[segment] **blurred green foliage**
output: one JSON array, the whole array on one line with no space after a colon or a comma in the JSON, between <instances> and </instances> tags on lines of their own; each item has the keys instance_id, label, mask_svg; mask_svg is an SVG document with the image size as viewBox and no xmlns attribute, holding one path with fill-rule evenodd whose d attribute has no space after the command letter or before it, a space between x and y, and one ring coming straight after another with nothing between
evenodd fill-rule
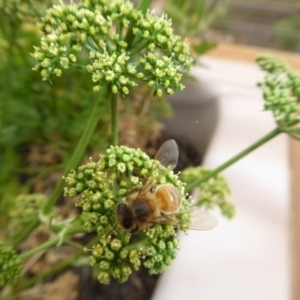
<instances>
[{"instance_id":1,"label":"blurred green foliage","mask_svg":"<svg viewBox=\"0 0 300 300\"><path fill-rule=\"evenodd\" d=\"M297 52L300 52L300 33L299 35L300 27L300 11L292 15L282 19L280 21L276 22L274 28L275 32L278 37L279 43L280 48L285 50Z\"/></svg>"},{"instance_id":2,"label":"blurred green foliage","mask_svg":"<svg viewBox=\"0 0 300 300\"><path fill-rule=\"evenodd\" d=\"M173 21L173 25L177 34L183 37L190 37L199 36L203 31L207 29L214 20L221 15L225 13L230 2L231 1L225 0L209 0L197 1L189 0L185 1L179 0L164 0L164 10L169 16Z\"/></svg>"},{"instance_id":3,"label":"blurred green foliage","mask_svg":"<svg viewBox=\"0 0 300 300\"><path fill-rule=\"evenodd\" d=\"M196 55L202 55L214 48L216 43L201 38L201 34L208 28L215 19L226 13L228 7L230 3L230 0L207 0L197 1L189 0L185 1L177 0L164 0L164 11L171 17L176 33L183 37L195 38L191 46Z\"/></svg>"},{"instance_id":4,"label":"blurred green foliage","mask_svg":"<svg viewBox=\"0 0 300 300\"><path fill-rule=\"evenodd\" d=\"M29 54L34 51L33 46L39 42L39 34L36 24L39 18L54 1L12 1L0 1L0 91L1 95L0 106L0 196L11 199L25 189L22 185L28 178L42 173L46 175L53 172L53 168L48 170L41 164L36 163L30 168L27 158L31 145L50 145L58 151L57 163L63 164L70 154L81 133L85 126L86 119L93 106L94 100L97 96L92 90L92 83L85 78L85 73L80 68L69 70L68 75L49 83L42 82L40 74L32 71L34 61ZM109 106L103 99L103 116L96 132L90 144L101 149L108 147L107 134L108 136ZM27 186L26 190L31 192L31 187Z\"/></svg>"}]
</instances>

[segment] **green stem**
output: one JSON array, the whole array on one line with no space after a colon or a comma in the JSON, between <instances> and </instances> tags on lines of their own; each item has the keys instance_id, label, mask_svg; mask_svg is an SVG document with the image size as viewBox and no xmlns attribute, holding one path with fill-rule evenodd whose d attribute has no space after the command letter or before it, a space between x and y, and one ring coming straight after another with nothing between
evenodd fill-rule
<instances>
[{"instance_id":1,"label":"green stem","mask_svg":"<svg viewBox=\"0 0 300 300\"><path fill-rule=\"evenodd\" d=\"M130 48L135 37L133 33L133 29L134 25L132 22L128 29L125 39L126 43L128 44L128 48ZM146 13L150 5L152 0L140 0L139 5L138 3L137 9L139 10L144 14Z\"/></svg>"},{"instance_id":2,"label":"green stem","mask_svg":"<svg viewBox=\"0 0 300 300\"><path fill-rule=\"evenodd\" d=\"M80 162L86 148L95 129L101 115L100 112L102 108L100 104L104 94L101 94L97 100L95 104L92 112L87 123L84 131L67 166L65 169L63 176L67 176L71 170L75 168ZM53 192L48 202L44 208L43 214L47 214L49 213L59 197L63 189L64 185L64 180L62 177Z\"/></svg>"},{"instance_id":3,"label":"green stem","mask_svg":"<svg viewBox=\"0 0 300 300\"><path fill-rule=\"evenodd\" d=\"M19 255L19 258L24 259L28 258L32 256L53 246L59 243L62 238L67 237L71 235L73 235L77 233L82 233L82 227L74 227L76 228L71 228L64 233L63 236L59 234L50 239L44 243L30 250Z\"/></svg>"},{"instance_id":4,"label":"green stem","mask_svg":"<svg viewBox=\"0 0 300 300\"><path fill-rule=\"evenodd\" d=\"M111 95L111 122L112 140L112 145L116 146L117 145L118 145L119 124L118 107L118 99L116 95Z\"/></svg>"},{"instance_id":5,"label":"green stem","mask_svg":"<svg viewBox=\"0 0 300 300\"><path fill-rule=\"evenodd\" d=\"M124 248L127 250L138 249L144 247L146 248L147 247L150 245L148 239L149 238L145 238L137 242L129 244L129 245Z\"/></svg>"},{"instance_id":6,"label":"green stem","mask_svg":"<svg viewBox=\"0 0 300 300\"><path fill-rule=\"evenodd\" d=\"M71 246L80 250L82 249L82 245L76 242L74 242L71 240L68 239L64 241L65 244Z\"/></svg>"},{"instance_id":7,"label":"green stem","mask_svg":"<svg viewBox=\"0 0 300 300\"><path fill-rule=\"evenodd\" d=\"M24 259L28 258L32 256L49 248L58 243L59 239L59 237L58 235L56 236L44 243L30 250L19 255L19 258Z\"/></svg>"},{"instance_id":8,"label":"green stem","mask_svg":"<svg viewBox=\"0 0 300 300\"><path fill-rule=\"evenodd\" d=\"M152 1L153 0L140 0L139 5L138 3L137 9L141 11L144 15L146 13Z\"/></svg>"},{"instance_id":9,"label":"green stem","mask_svg":"<svg viewBox=\"0 0 300 300\"><path fill-rule=\"evenodd\" d=\"M186 191L189 192L193 189L200 185L203 181L204 182L213 177L242 158L254 150L273 138L282 132L280 128L276 128L263 137L253 144L248 147L244 150L233 157L206 175L190 183L186 186Z\"/></svg>"},{"instance_id":10,"label":"green stem","mask_svg":"<svg viewBox=\"0 0 300 300\"><path fill-rule=\"evenodd\" d=\"M40 223L39 218L38 220L37 216L33 216L33 220L28 225L23 227L22 230L17 233L14 237L14 239L12 243L12 245L15 249L23 240L25 240L29 235Z\"/></svg>"},{"instance_id":11,"label":"green stem","mask_svg":"<svg viewBox=\"0 0 300 300\"><path fill-rule=\"evenodd\" d=\"M65 169L63 176L67 176L71 169L74 169L79 163L94 131L101 115L100 112L102 108L101 103L101 99L105 96L106 90L105 90L98 99L95 104L84 131L66 168ZM43 210L43 214L47 215L55 204L57 200L61 194L64 187L64 180L65 179L61 178L54 190ZM32 222L25 227L16 235L13 244L14 248L29 236L28 235L38 226L40 222L36 216Z\"/></svg>"},{"instance_id":12,"label":"green stem","mask_svg":"<svg viewBox=\"0 0 300 300\"><path fill-rule=\"evenodd\" d=\"M148 40L147 42L134 49L131 53L131 56L133 56L137 53L138 53L143 49L147 47L150 43Z\"/></svg>"}]
</instances>

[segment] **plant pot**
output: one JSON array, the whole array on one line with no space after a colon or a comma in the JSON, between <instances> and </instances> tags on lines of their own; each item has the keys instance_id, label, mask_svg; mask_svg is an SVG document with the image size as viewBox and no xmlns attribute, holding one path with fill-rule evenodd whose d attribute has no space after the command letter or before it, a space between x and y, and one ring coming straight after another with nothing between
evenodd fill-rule
<instances>
[{"instance_id":1,"label":"plant pot","mask_svg":"<svg viewBox=\"0 0 300 300\"><path fill-rule=\"evenodd\" d=\"M195 68L192 74L196 78L185 82L185 88L182 92L174 94L173 96L169 98L174 110L174 117L171 119L164 119L163 121L167 135L171 136L177 140L184 139L190 142L193 147L197 150L201 158L203 157L207 150L212 137L217 125L218 121L219 108L218 103L218 94L199 77L200 68Z\"/></svg>"}]
</instances>

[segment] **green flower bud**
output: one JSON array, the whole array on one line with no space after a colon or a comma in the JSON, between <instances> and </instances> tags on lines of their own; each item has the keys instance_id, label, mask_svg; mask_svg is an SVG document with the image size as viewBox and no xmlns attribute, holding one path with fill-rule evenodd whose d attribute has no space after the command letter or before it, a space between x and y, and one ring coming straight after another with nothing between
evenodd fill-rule
<instances>
[{"instance_id":1,"label":"green flower bud","mask_svg":"<svg viewBox=\"0 0 300 300\"><path fill-rule=\"evenodd\" d=\"M126 249L124 248L120 251L120 255L119 253L121 259L124 260L126 259L129 253L130 252Z\"/></svg>"},{"instance_id":2,"label":"green flower bud","mask_svg":"<svg viewBox=\"0 0 300 300\"><path fill-rule=\"evenodd\" d=\"M126 87L122 87L122 89L121 89L124 95L130 94L129 93L129 89Z\"/></svg>"},{"instance_id":3,"label":"green flower bud","mask_svg":"<svg viewBox=\"0 0 300 300\"><path fill-rule=\"evenodd\" d=\"M96 257L98 257L102 255L103 253L103 249L102 245L98 244L97 244L93 246L93 255Z\"/></svg>"},{"instance_id":4,"label":"green flower bud","mask_svg":"<svg viewBox=\"0 0 300 300\"><path fill-rule=\"evenodd\" d=\"M100 223L104 225L110 224L109 223L109 219L106 215L102 215L99 219Z\"/></svg>"},{"instance_id":5,"label":"green flower bud","mask_svg":"<svg viewBox=\"0 0 300 300\"><path fill-rule=\"evenodd\" d=\"M93 226L92 222L85 222L84 225L84 230L88 233L95 231L94 230L94 224Z\"/></svg>"},{"instance_id":6,"label":"green flower bud","mask_svg":"<svg viewBox=\"0 0 300 300\"><path fill-rule=\"evenodd\" d=\"M115 85L113 85L112 88L112 92L113 94L117 94L118 92L119 91L117 86Z\"/></svg>"},{"instance_id":7,"label":"green flower bud","mask_svg":"<svg viewBox=\"0 0 300 300\"><path fill-rule=\"evenodd\" d=\"M120 268L116 267L113 267L111 274L113 278L119 279L121 276L121 272Z\"/></svg>"},{"instance_id":8,"label":"green flower bud","mask_svg":"<svg viewBox=\"0 0 300 300\"><path fill-rule=\"evenodd\" d=\"M98 235L100 236L105 234L105 227L101 225L98 225L96 229Z\"/></svg>"},{"instance_id":9,"label":"green flower bud","mask_svg":"<svg viewBox=\"0 0 300 300\"><path fill-rule=\"evenodd\" d=\"M126 165L125 164L121 162L122 163L118 163L117 166L117 168L119 172L124 173L126 170Z\"/></svg>"},{"instance_id":10,"label":"green flower bud","mask_svg":"<svg viewBox=\"0 0 300 300\"><path fill-rule=\"evenodd\" d=\"M88 262L90 266L95 266L97 262L96 258L94 256L90 256L88 259Z\"/></svg>"},{"instance_id":11,"label":"green flower bud","mask_svg":"<svg viewBox=\"0 0 300 300\"><path fill-rule=\"evenodd\" d=\"M104 204L105 209L110 209L114 208L114 202L111 200L106 200Z\"/></svg>"},{"instance_id":12,"label":"green flower bud","mask_svg":"<svg viewBox=\"0 0 300 300\"><path fill-rule=\"evenodd\" d=\"M121 269L121 271L122 277L127 279L131 273L132 272L130 268L131 267L126 266L122 266Z\"/></svg>"},{"instance_id":13,"label":"green flower bud","mask_svg":"<svg viewBox=\"0 0 300 300\"><path fill-rule=\"evenodd\" d=\"M102 260L99 265L100 269L103 270L109 270L111 266L111 263L110 262L106 260Z\"/></svg>"},{"instance_id":14,"label":"green flower bud","mask_svg":"<svg viewBox=\"0 0 300 300\"><path fill-rule=\"evenodd\" d=\"M100 271L97 278L98 278L98 281L102 284L108 285L110 282L110 276L108 272L106 271Z\"/></svg>"},{"instance_id":15,"label":"green flower bud","mask_svg":"<svg viewBox=\"0 0 300 300\"><path fill-rule=\"evenodd\" d=\"M21 260L16 254L12 247L8 246L6 248L2 242L0 242L0 286L3 286L7 284L12 283L18 279L20 278L22 269Z\"/></svg>"},{"instance_id":16,"label":"green flower bud","mask_svg":"<svg viewBox=\"0 0 300 300\"><path fill-rule=\"evenodd\" d=\"M93 89L94 92L96 92L100 91L100 86L98 85L99 86L94 86Z\"/></svg>"},{"instance_id":17,"label":"green flower bud","mask_svg":"<svg viewBox=\"0 0 300 300\"><path fill-rule=\"evenodd\" d=\"M118 251L122 246L122 244L120 240L115 238L115 239L112 240L110 244L111 245L111 249L115 251Z\"/></svg>"},{"instance_id":18,"label":"green flower bud","mask_svg":"<svg viewBox=\"0 0 300 300\"><path fill-rule=\"evenodd\" d=\"M105 257L109 260L112 261L113 260L115 255L114 254L112 251L107 250L105 253Z\"/></svg>"}]
</instances>

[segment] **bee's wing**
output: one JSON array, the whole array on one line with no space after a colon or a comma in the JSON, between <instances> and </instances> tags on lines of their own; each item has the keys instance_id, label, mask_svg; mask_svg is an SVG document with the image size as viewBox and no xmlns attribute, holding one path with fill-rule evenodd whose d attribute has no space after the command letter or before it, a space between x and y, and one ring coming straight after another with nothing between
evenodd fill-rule
<instances>
[{"instance_id":1,"label":"bee's wing","mask_svg":"<svg viewBox=\"0 0 300 300\"><path fill-rule=\"evenodd\" d=\"M204 211L198 207L194 206L191 206L186 210L166 215L163 215L158 217L154 219L150 222L152 225L157 224L165 224L180 228L184 230L208 230L214 228L217 224L218 223L217 219L206 211ZM186 214L184 213L189 213L191 217L191 222L189 226L185 228L181 226L180 221L179 219L174 218L174 216L182 214Z\"/></svg>"},{"instance_id":2,"label":"bee's wing","mask_svg":"<svg viewBox=\"0 0 300 300\"><path fill-rule=\"evenodd\" d=\"M159 149L154 159L155 160L159 161L161 165L170 169L174 169L176 166L178 161L179 153L178 147L176 142L172 139L170 139L163 143L163 144ZM140 190L139 195L144 194L145 194L150 190L156 185L156 181L148 180L144 185L142 189ZM153 162L152 167L150 173L151 174L154 169L155 165Z\"/></svg>"},{"instance_id":3,"label":"bee's wing","mask_svg":"<svg viewBox=\"0 0 300 300\"><path fill-rule=\"evenodd\" d=\"M190 209L191 218L191 222L189 226L188 225L188 229L197 230L208 230L214 228L218 223L217 219L212 215L207 212L208 211L203 211L203 210L197 207L192 207L194 208Z\"/></svg>"},{"instance_id":4,"label":"bee's wing","mask_svg":"<svg viewBox=\"0 0 300 300\"><path fill-rule=\"evenodd\" d=\"M168 168L173 169L176 167L178 161L179 153L178 147L176 142L172 139L165 141L164 143L159 149L154 159L159 161L162 165Z\"/></svg>"}]
</instances>

